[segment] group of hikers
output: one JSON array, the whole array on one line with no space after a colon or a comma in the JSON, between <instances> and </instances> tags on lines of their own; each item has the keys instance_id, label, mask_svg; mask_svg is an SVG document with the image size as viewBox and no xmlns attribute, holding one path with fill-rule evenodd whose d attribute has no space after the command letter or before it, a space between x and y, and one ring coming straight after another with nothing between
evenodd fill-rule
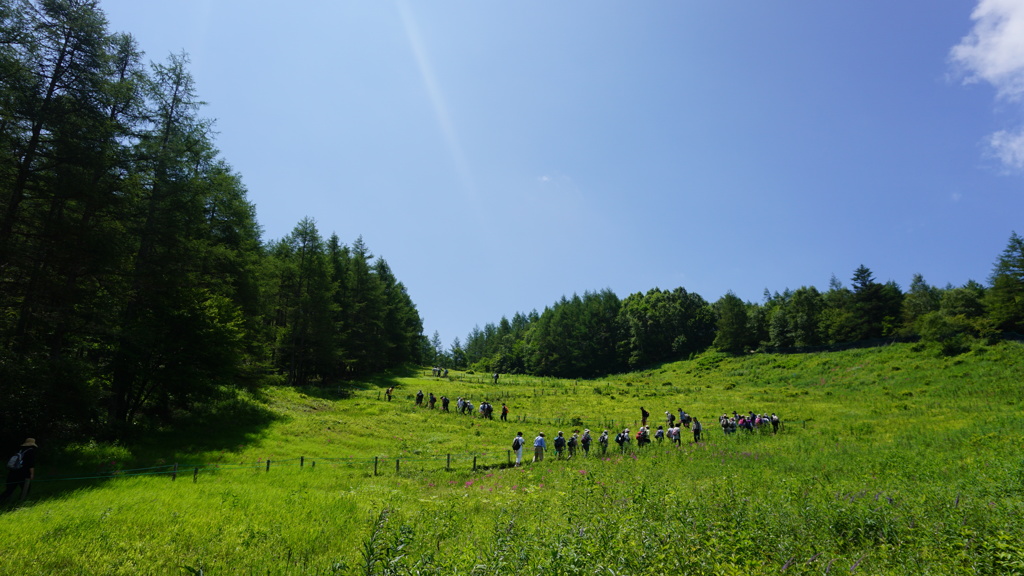
<instances>
[{"instance_id":1,"label":"group of hikers","mask_svg":"<svg viewBox=\"0 0 1024 576\"><path fill-rule=\"evenodd\" d=\"M777 433L781 422L780 418L774 413L770 414L756 414L752 411L746 414L741 414L733 411L731 416L724 412L719 419L719 423L725 434L735 433L738 428L750 432L763 429L770 424L772 428L772 434ZM678 424L674 411L665 411L667 433L661 425L654 433L656 438L660 438L662 434L667 434L670 439L678 439L680 425L693 431L695 441L699 441L703 427L696 417L690 415L681 408L678 408ZM650 413L644 407L640 407L642 428L646 428Z\"/></svg>"},{"instance_id":2,"label":"group of hikers","mask_svg":"<svg viewBox=\"0 0 1024 576\"><path fill-rule=\"evenodd\" d=\"M770 424L771 425L773 434L777 433L781 422L778 416L774 413L769 415L765 414L756 414L752 411L747 414L738 414L735 410L731 416L728 414L723 414L719 418L719 423L726 435L734 433L739 429L745 430L751 432L764 429Z\"/></svg>"},{"instance_id":3,"label":"group of hikers","mask_svg":"<svg viewBox=\"0 0 1024 576\"><path fill-rule=\"evenodd\" d=\"M560 430L552 443L556 459L571 459L581 452L583 456L589 456L594 440L589 429L584 429L581 434L579 430L574 430L571 437L567 438ZM667 433L660 425L653 435L660 444L666 438L680 446L683 439L676 426ZM533 441L534 451L533 462L542 462L548 446L545 435L542 431ZM622 453L628 452L634 439L629 429L625 428L613 438ZM512 449L516 455L516 465L522 464L522 451L527 442L520 431L512 442ZM603 430L596 440L597 444L595 450L600 456L607 453L610 441L609 430ZM635 436L637 447L641 448L651 443L651 432L649 427L642 425ZM696 422L694 432L694 442L699 442L701 437L700 423Z\"/></svg>"},{"instance_id":4,"label":"group of hikers","mask_svg":"<svg viewBox=\"0 0 1024 576\"><path fill-rule=\"evenodd\" d=\"M595 439L601 455L606 454L610 441L614 440L621 452L629 451L634 441L639 449L653 442L661 443L666 440L680 446L684 435L692 433L694 443L700 442L704 435L703 425L698 418L679 408L675 411L669 410L665 412L665 424L654 427L648 424L651 414L647 409L640 406L640 428L634 434L628 427L612 436L606 429ZM727 436L739 430L745 430L752 433L756 430L766 430L769 424L773 434L778 432L781 422L776 414L756 414L752 411L744 414L733 411L731 415L725 412L719 419L719 424ZM568 439L560 430L552 443L556 458L572 458L582 451L584 456L589 455L594 439L589 429L581 431L576 429ZM480 418L493 419L494 407L484 399L477 408L468 398L459 397L456 402L456 413L473 416L475 408ZM426 395L420 389L415 396L415 406L434 409L439 400L442 412L449 412L450 400L445 396L436 397L432 392ZM534 462L542 461L547 447L547 441L543 432L534 439ZM516 455L516 465L522 464L522 451L528 442L520 431L511 446ZM501 407L500 420L507 421L509 407L503 403ZM393 386L386 391L387 399L391 400L394 390Z\"/></svg>"},{"instance_id":5,"label":"group of hikers","mask_svg":"<svg viewBox=\"0 0 1024 576\"><path fill-rule=\"evenodd\" d=\"M440 401L440 410L443 412L450 412L450 399L445 396L436 397L432 392L425 396L423 391L419 390L415 396L415 405L419 407L425 407L431 409L435 409L438 401ZM474 415L474 407L471 401L460 396L456 402L456 413L464 415ZM493 420L493 415L494 409L493 405L484 399L476 408L480 417ZM509 413L509 409L507 405L503 403L501 408L500 417L501 421L506 421ZM394 388L387 388L386 395L389 402L393 395Z\"/></svg>"},{"instance_id":6,"label":"group of hikers","mask_svg":"<svg viewBox=\"0 0 1024 576\"><path fill-rule=\"evenodd\" d=\"M641 425L635 436L627 427L613 437L621 453L627 452L635 440L637 448L642 448L654 441L660 443L666 440L677 445L681 445L685 429L693 433L693 443L701 442L703 435L703 426L698 418L679 408L677 417L673 411L665 411L666 425L658 425L654 431L647 423L651 413L641 406ZM734 433L737 428L751 432L771 424L773 433L777 433L781 422L777 414L761 415L751 412L747 414L739 414L734 411L732 415L723 414L719 421L725 434ZM590 429L584 429L581 434L579 430L574 430L571 437L566 438L562 430L558 432L552 443L556 459L570 459L582 452L583 456L588 456L594 441ZM534 453L532 462L542 462L548 447L545 435L542 431L533 441ZM523 450L527 443L527 439L523 437L523 432L518 432L512 443L512 449L516 456L515 465L522 465ZM609 430L603 430L596 440L600 456L607 453L610 440Z\"/></svg>"}]
</instances>

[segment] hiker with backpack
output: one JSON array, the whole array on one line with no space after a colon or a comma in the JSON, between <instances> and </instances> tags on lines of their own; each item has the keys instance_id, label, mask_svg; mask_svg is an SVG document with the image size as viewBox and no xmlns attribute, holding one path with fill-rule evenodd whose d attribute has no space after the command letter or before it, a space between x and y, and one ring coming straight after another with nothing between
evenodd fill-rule
<instances>
[{"instance_id":1,"label":"hiker with backpack","mask_svg":"<svg viewBox=\"0 0 1024 576\"><path fill-rule=\"evenodd\" d=\"M626 428L617 435L615 440L620 447L620 452L624 453L630 443L630 433L628 428Z\"/></svg>"},{"instance_id":2,"label":"hiker with backpack","mask_svg":"<svg viewBox=\"0 0 1024 576\"><path fill-rule=\"evenodd\" d=\"M27 438L17 451L7 460L7 468L8 472L5 491L0 496L0 504L5 503L9 497L17 491L20 491L20 499L27 497L31 481L34 479L36 459L36 454L38 447L34 438Z\"/></svg>"},{"instance_id":3,"label":"hiker with backpack","mask_svg":"<svg viewBox=\"0 0 1024 576\"><path fill-rule=\"evenodd\" d=\"M581 438L580 443L583 450L585 456L589 455L589 450L592 440L591 435L589 429L585 429Z\"/></svg>"},{"instance_id":4,"label":"hiker with backpack","mask_svg":"<svg viewBox=\"0 0 1024 576\"><path fill-rule=\"evenodd\" d=\"M637 443L637 448L642 448L651 443L649 427L645 426L642 426L636 435Z\"/></svg>"},{"instance_id":5,"label":"hiker with backpack","mask_svg":"<svg viewBox=\"0 0 1024 576\"><path fill-rule=\"evenodd\" d=\"M568 440L567 445L569 454L568 457L570 459L575 456L579 442L579 436L577 431L574 431L573 436Z\"/></svg>"},{"instance_id":6,"label":"hiker with backpack","mask_svg":"<svg viewBox=\"0 0 1024 576\"><path fill-rule=\"evenodd\" d=\"M609 442L609 431L605 429L599 437L598 442L601 447L601 454L606 455Z\"/></svg>"},{"instance_id":7,"label":"hiker with backpack","mask_svg":"<svg viewBox=\"0 0 1024 576\"><path fill-rule=\"evenodd\" d=\"M523 432L519 431L514 439L512 443L512 449L516 456L515 466L521 466L523 446L525 445L525 440L523 437Z\"/></svg>"},{"instance_id":8,"label":"hiker with backpack","mask_svg":"<svg viewBox=\"0 0 1024 576\"><path fill-rule=\"evenodd\" d=\"M556 459L562 459L566 445L566 440L564 436L562 431L559 431L554 441L554 446L556 457Z\"/></svg>"}]
</instances>

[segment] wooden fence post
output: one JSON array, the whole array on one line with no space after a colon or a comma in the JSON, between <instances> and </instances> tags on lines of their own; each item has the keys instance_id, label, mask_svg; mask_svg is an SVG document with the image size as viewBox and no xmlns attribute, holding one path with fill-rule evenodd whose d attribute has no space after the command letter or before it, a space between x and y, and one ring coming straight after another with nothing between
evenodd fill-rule
<instances>
[{"instance_id":1,"label":"wooden fence post","mask_svg":"<svg viewBox=\"0 0 1024 576\"><path fill-rule=\"evenodd\" d=\"M304 467L304 456L300 456L300 468Z\"/></svg>"},{"instance_id":2,"label":"wooden fence post","mask_svg":"<svg viewBox=\"0 0 1024 576\"><path fill-rule=\"evenodd\" d=\"M450 471L451 467L451 453L447 454L447 458L446 471Z\"/></svg>"},{"instance_id":3,"label":"wooden fence post","mask_svg":"<svg viewBox=\"0 0 1024 576\"><path fill-rule=\"evenodd\" d=\"M172 476L172 481L176 480L178 468L178 463L175 463L173 467Z\"/></svg>"},{"instance_id":4,"label":"wooden fence post","mask_svg":"<svg viewBox=\"0 0 1024 576\"><path fill-rule=\"evenodd\" d=\"M473 471L475 472L477 468L477 458L475 455L473 458Z\"/></svg>"},{"instance_id":5,"label":"wooden fence post","mask_svg":"<svg viewBox=\"0 0 1024 576\"><path fill-rule=\"evenodd\" d=\"M271 461L269 458L266 462L266 472L269 472Z\"/></svg>"},{"instance_id":6,"label":"wooden fence post","mask_svg":"<svg viewBox=\"0 0 1024 576\"><path fill-rule=\"evenodd\" d=\"M199 469L200 468L196 467L194 469L193 482L196 483Z\"/></svg>"},{"instance_id":7,"label":"wooden fence post","mask_svg":"<svg viewBox=\"0 0 1024 576\"><path fill-rule=\"evenodd\" d=\"M400 472L400 459L396 458L396 474L399 474Z\"/></svg>"},{"instance_id":8,"label":"wooden fence post","mask_svg":"<svg viewBox=\"0 0 1024 576\"><path fill-rule=\"evenodd\" d=\"M374 456L374 476L378 476L378 456Z\"/></svg>"}]
</instances>

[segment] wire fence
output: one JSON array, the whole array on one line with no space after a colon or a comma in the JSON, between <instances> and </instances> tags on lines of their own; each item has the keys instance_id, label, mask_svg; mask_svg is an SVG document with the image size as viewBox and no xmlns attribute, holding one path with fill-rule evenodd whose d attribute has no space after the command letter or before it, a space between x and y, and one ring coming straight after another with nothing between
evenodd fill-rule
<instances>
[{"instance_id":1,"label":"wire fence","mask_svg":"<svg viewBox=\"0 0 1024 576\"><path fill-rule=\"evenodd\" d=\"M193 482L197 482L201 474L206 474L242 470L269 473L279 468L290 467L314 469L326 466L333 468L344 467L360 470L367 475L379 476L392 473L401 475L403 467L414 469L417 473L446 471L473 470L512 467L515 463L515 451L503 450L474 453L454 453L427 455L374 456L370 457L308 457L304 456L282 459L261 458L254 462L234 464L218 463L175 463L139 468L102 470L91 473L83 473L37 477L32 483L56 483L96 481L147 476L159 476L168 477L173 481L191 475ZM604 448L595 441L589 452L579 449L576 454L600 456L619 453L621 449L615 445ZM522 449L524 455L533 455L532 445L528 442ZM643 450L630 444L626 450L631 453L639 453ZM762 434L773 434L766 428L757 431ZM789 423L801 424L805 429L808 421ZM666 439L666 444L672 444L674 440ZM556 454L551 459L558 459Z\"/></svg>"},{"instance_id":2,"label":"wire fence","mask_svg":"<svg viewBox=\"0 0 1024 576\"><path fill-rule=\"evenodd\" d=\"M311 458L303 456L284 459L260 459L255 462L234 464L215 463L191 464L176 463L140 468L103 470L91 473L83 473L37 477L32 483L91 481L147 476L164 476L174 480L181 476L192 476L193 482L197 482L201 473L207 473L242 470L270 472L281 467L315 468L319 466L359 468L377 477L392 469L399 474L403 466L437 462L436 470L454 471L458 469L476 469L512 466L514 453L509 449L505 453L491 452L418 456L328 457ZM422 466L418 466L417 471L423 470Z\"/></svg>"}]
</instances>

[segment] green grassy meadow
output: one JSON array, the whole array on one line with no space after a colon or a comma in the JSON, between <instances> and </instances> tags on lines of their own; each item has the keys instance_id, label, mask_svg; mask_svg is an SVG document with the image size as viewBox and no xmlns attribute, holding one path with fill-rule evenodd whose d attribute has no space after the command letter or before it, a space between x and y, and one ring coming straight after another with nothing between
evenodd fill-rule
<instances>
[{"instance_id":1,"label":"green grassy meadow","mask_svg":"<svg viewBox=\"0 0 1024 576\"><path fill-rule=\"evenodd\" d=\"M207 413L132 445L43 446L37 480L26 503L3 510L1 574L420 574L699 575L745 574L1024 574L1024 345L1007 341L947 358L918 343L826 353L732 357L714 353L636 373L575 381L503 375L495 387L487 375L452 373L448 379L434 378L427 369L344 388L272 388L209 408ZM705 423L704 443L658 444L621 454L613 442L607 455L582 457L507 468L509 445L517 430L530 439L543 430L550 439L559 430L636 428L643 405L657 426L666 410L685 409ZM489 399L496 408L494 421L414 407L413 395L419 390L452 398ZM780 414L781 432L723 435L716 416L733 410ZM497 420L502 401L510 406L510 422ZM393 402L383 400L388 385L398 385ZM167 467L178 463L178 477L172 480Z\"/></svg>"}]
</instances>

